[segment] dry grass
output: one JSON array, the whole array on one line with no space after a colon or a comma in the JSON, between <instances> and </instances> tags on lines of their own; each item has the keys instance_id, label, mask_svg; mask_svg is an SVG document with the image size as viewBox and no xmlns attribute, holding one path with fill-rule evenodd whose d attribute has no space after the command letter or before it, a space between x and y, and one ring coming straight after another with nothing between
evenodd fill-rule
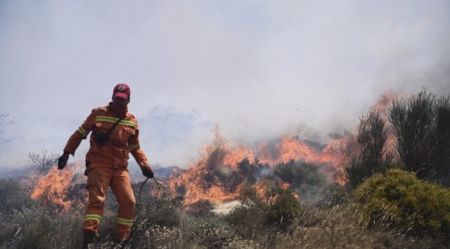
<instances>
[{"instance_id":1,"label":"dry grass","mask_svg":"<svg viewBox=\"0 0 450 249\"><path fill-rule=\"evenodd\" d=\"M286 229L268 222L258 221L258 212L242 209L244 216L239 224L232 225L227 218L210 213L206 215L197 216L182 209L179 202L171 200L149 200L140 201L138 217L132 239L126 248L159 249L230 249L315 248L422 248L446 248L438 241L427 238L416 239L391 228L391 226L382 226L369 228L361 222L359 207L350 200L344 203L313 206L302 206L292 222ZM62 214L50 207L39 206L35 203L30 203L21 207L6 207L8 211L0 210L0 249L68 249L81 247L81 231L82 209L73 208L66 213ZM96 245L96 249L112 249L114 236L115 206L109 205L101 225L100 238Z\"/></svg>"}]
</instances>

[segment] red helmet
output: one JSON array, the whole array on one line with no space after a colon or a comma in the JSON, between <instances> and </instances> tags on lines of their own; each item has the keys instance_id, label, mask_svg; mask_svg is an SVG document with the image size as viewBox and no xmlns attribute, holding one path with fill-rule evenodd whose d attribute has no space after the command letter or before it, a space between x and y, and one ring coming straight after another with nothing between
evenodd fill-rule
<instances>
[{"instance_id":1,"label":"red helmet","mask_svg":"<svg viewBox=\"0 0 450 249\"><path fill-rule=\"evenodd\" d=\"M119 83L114 87L113 92L113 97L116 97L125 99L129 99L130 95L130 88L127 84L123 83Z\"/></svg>"}]
</instances>

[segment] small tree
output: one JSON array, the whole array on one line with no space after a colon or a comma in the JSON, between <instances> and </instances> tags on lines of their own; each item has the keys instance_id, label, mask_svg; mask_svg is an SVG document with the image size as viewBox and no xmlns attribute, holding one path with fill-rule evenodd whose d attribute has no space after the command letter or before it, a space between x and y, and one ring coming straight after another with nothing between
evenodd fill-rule
<instances>
[{"instance_id":1,"label":"small tree","mask_svg":"<svg viewBox=\"0 0 450 249\"><path fill-rule=\"evenodd\" d=\"M366 179L376 173L385 171L390 162L389 158L384 157L386 153L384 149L387 138L385 127L385 122L379 113L372 109L367 116L363 116L361 119L356 140L359 146L359 155L351 160L349 167L346 168L346 171L350 186L355 187L357 186Z\"/></svg>"},{"instance_id":2,"label":"small tree","mask_svg":"<svg viewBox=\"0 0 450 249\"><path fill-rule=\"evenodd\" d=\"M396 130L397 136L397 149L402 161L404 167L409 170L415 172L418 177L431 180L435 180L446 185L450 185L450 104L449 97L439 97L424 90L408 99L395 102L391 108L389 118Z\"/></svg>"}]
</instances>

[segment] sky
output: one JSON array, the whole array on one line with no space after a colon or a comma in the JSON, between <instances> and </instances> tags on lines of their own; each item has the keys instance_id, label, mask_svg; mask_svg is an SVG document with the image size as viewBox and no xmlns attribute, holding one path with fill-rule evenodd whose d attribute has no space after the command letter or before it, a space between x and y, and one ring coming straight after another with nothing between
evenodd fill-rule
<instances>
[{"instance_id":1,"label":"sky","mask_svg":"<svg viewBox=\"0 0 450 249\"><path fill-rule=\"evenodd\" d=\"M0 168L26 166L28 153L47 151L61 152L69 136L76 130L93 108L108 104L114 84L126 81L131 87L131 102L128 109L139 119L142 146L153 164L187 166L198 157L201 147L211 141L213 128L218 125L223 135L232 143L247 144L288 134L295 134L322 142L331 134L355 129L361 116L387 91L403 94L414 94L424 88L441 95L450 95L450 1L302 1L298 0L280 1L257 0L123 1L0 0L0 114L9 114L1 140L9 141L0 145ZM82 160L88 148L86 140L76 153L76 160Z\"/></svg>"}]
</instances>

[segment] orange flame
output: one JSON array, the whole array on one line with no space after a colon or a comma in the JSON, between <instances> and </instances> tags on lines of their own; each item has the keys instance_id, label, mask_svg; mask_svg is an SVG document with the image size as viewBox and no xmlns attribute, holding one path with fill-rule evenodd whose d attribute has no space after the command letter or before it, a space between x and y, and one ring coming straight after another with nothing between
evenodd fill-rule
<instances>
[{"instance_id":1,"label":"orange flame","mask_svg":"<svg viewBox=\"0 0 450 249\"><path fill-rule=\"evenodd\" d=\"M230 166L235 167L241 162L245 159L249 160L250 163L254 163L255 161L254 155L252 151L250 149L243 146L239 146L241 147L235 148L233 149L226 154L224 158L224 164Z\"/></svg>"},{"instance_id":2,"label":"orange flame","mask_svg":"<svg viewBox=\"0 0 450 249\"><path fill-rule=\"evenodd\" d=\"M284 137L275 147L275 151L271 150L267 144L260 145L256 150L243 146L234 147L228 144L216 128L215 133L215 138L212 143L204 148L201 158L195 164L182 174L172 178L169 181L169 187L174 192L181 191L184 195L184 204L188 206L202 200L207 200L213 203L220 203L227 201L236 200L239 196L240 191L247 182L241 182L232 188L225 186L227 183L217 175L226 176L238 170L237 168L240 162L247 159L251 166L258 160L259 163L273 166L282 163L287 163L292 160L327 165L337 168L342 164L343 158L343 150L348 138L333 139L321 150L317 150L300 139L296 137ZM265 193L271 184L263 181L258 181L253 184L259 194ZM284 189L289 187L289 183L280 183L279 186ZM337 178L336 182L342 184L342 179Z\"/></svg>"},{"instance_id":3,"label":"orange flame","mask_svg":"<svg viewBox=\"0 0 450 249\"><path fill-rule=\"evenodd\" d=\"M385 121L386 142L384 148L383 156L385 157L392 156L396 157L400 156L395 153L395 149L397 141L397 137L395 132L395 128L393 126L390 122L388 117L389 115L389 108L391 104L401 97L401 95L390 91L383 93L377 103L372 107L372 111L373 111L379 114L381 118Z\"/></svg>"},{"instance_id":4,"label":"orange flame","mask_svg":"<svg viewBox=\"0 0 450 249\"><path fill-rule=\"evenodd\" d=\"M55 167L52 167L48 173L44 176L40 177L35 187L32 192L31 197L36 200L41 200L44 205L54 204L57 207L62 208L62 211L67 211L70 207L72 203L71 201L66 199L66 197L68 190L71 185L71 179L73 178L75 171L73 167L63 170L59 170Z\"/></svg>"},{"instance_id":5,"label":"orange flame","mask_svg":"<svg viewBox=\"0 0 450 249\"><path fill-rule=\"evenodd\" d=\"M335 180L336 184L344 185L347 181L342 169L346 159L346 151L357 151L354 134L348 134L340 138L331 138L325 146L315 146L296 136L285 136L276 143L262 143L254 148L243 146L232 146L221 136L217 125L214 131L215 138L212 143L204 148L200 159L196 162L185 172L168 180L169 187L173 193L182 192L184 196L184 205L190 205L202 200L207 200L213 203L220 203L237 199L241 190L249 184L243 180L233 186L227 182L227 176L239 171L238 165L246 158L251 166L256 163L272 166L292 161L303 161L309 163L331 166L336 172ZM31 195L32 199L41 200L45 204L52 203L66 212L73 203L66 198L75 171L73 168L60 171L53 167L47 174L39 179ZM391 93L386 93L372 109L380 113L387 120L387 108L398 95ZM274 183L263 180L258 180L251 184L259 194L267 193L268 188ZM395 135L392 129L388 127L388 148L395 143ZM281 188L286 189L290 187L288 183L282 182L276 182Z\"/></svg>"},{"instance_id":6,"label":"orange flame","mask_svg":"<svg viewBox=\"0 0 450 249\"><path fill-rule=\"evenodd\" d=\"M239 171L238 166L245 158L252 165L257 162L264 165L274 166L283 163L287 163L291 160L329 166L334 170L334 181L341 186L347 183L344 166L350 157L358 154L359 146L356 141L356 134L350 133L338 138L330 139L325 146L315 146L300 138L287 136L282 138L278 143L262 143L254 149L243 146L230 146L220 134L218 125L214 130L215 139L211 145L205 147L201 158L184 173L169 180L169 185L172 190L183 189L186 206L201 200L206 200L216 203L236 199L240 190L248 183L240 182L233 188L227 187L227 178L219 179L221 175L227 175ZM392 92L386 92L372 108L377 112L387 121L388 106L399 96ZM388 137L385 150L394 151L391 149L395 143L395 135L388 121L386 129ZM258 180L252 184L259 194L264 193L270 184L264 181ZM290 184L280 183L281 188L288 188Z\"/></svg>"},{"instance_id":7,"label":"orange flame","mask_svg":"<svg viewBox=\"0 0 450 249\"><path fill-rule=\"evenodd\" d=\"M382 94L380 98L373 107L373 110L379 113L386 119L387 119L387 114L388 108L397 98L398 100L399 95L391 91L388 91L383 94Z\"/></svg>"},{"instance_id":8,"label":"orange flame","mask_svg":"<svg viewBox=\"0 0 450 249\"><path fill-rule=\"evenodd\" d=\"M389 107L393 102L399 98L399 95L392 92L386 92L377 103L373 109L380 114L382 118L386 123L385 129L387 137L386 142L384 148L384 157L391 156L397 157L400 155L395 154L395 149L397 141L397 137L393 125L389 122L388 115Z\"/></svg>"},{"instance_id":9,"label":"orange flame","mask_svg":"<svg viewBox=\"0 0 450 249\"><path fill-rule=\"evenodd\" d=\"M330 165L335 167L339 166L343 159L342 156L343 148L347 141L346 137L339 139L332 139L322 150L318 151L300 139L295 137L284 137L277 146L277 151L271 155L267 151L266 145L260 146L260 152L257 154L261 155L260 162L265 164L274 165L282 163L286 163L292 160L297 161L302 161L310 163L323 164Z\"/></svg>"}]
</instances>

